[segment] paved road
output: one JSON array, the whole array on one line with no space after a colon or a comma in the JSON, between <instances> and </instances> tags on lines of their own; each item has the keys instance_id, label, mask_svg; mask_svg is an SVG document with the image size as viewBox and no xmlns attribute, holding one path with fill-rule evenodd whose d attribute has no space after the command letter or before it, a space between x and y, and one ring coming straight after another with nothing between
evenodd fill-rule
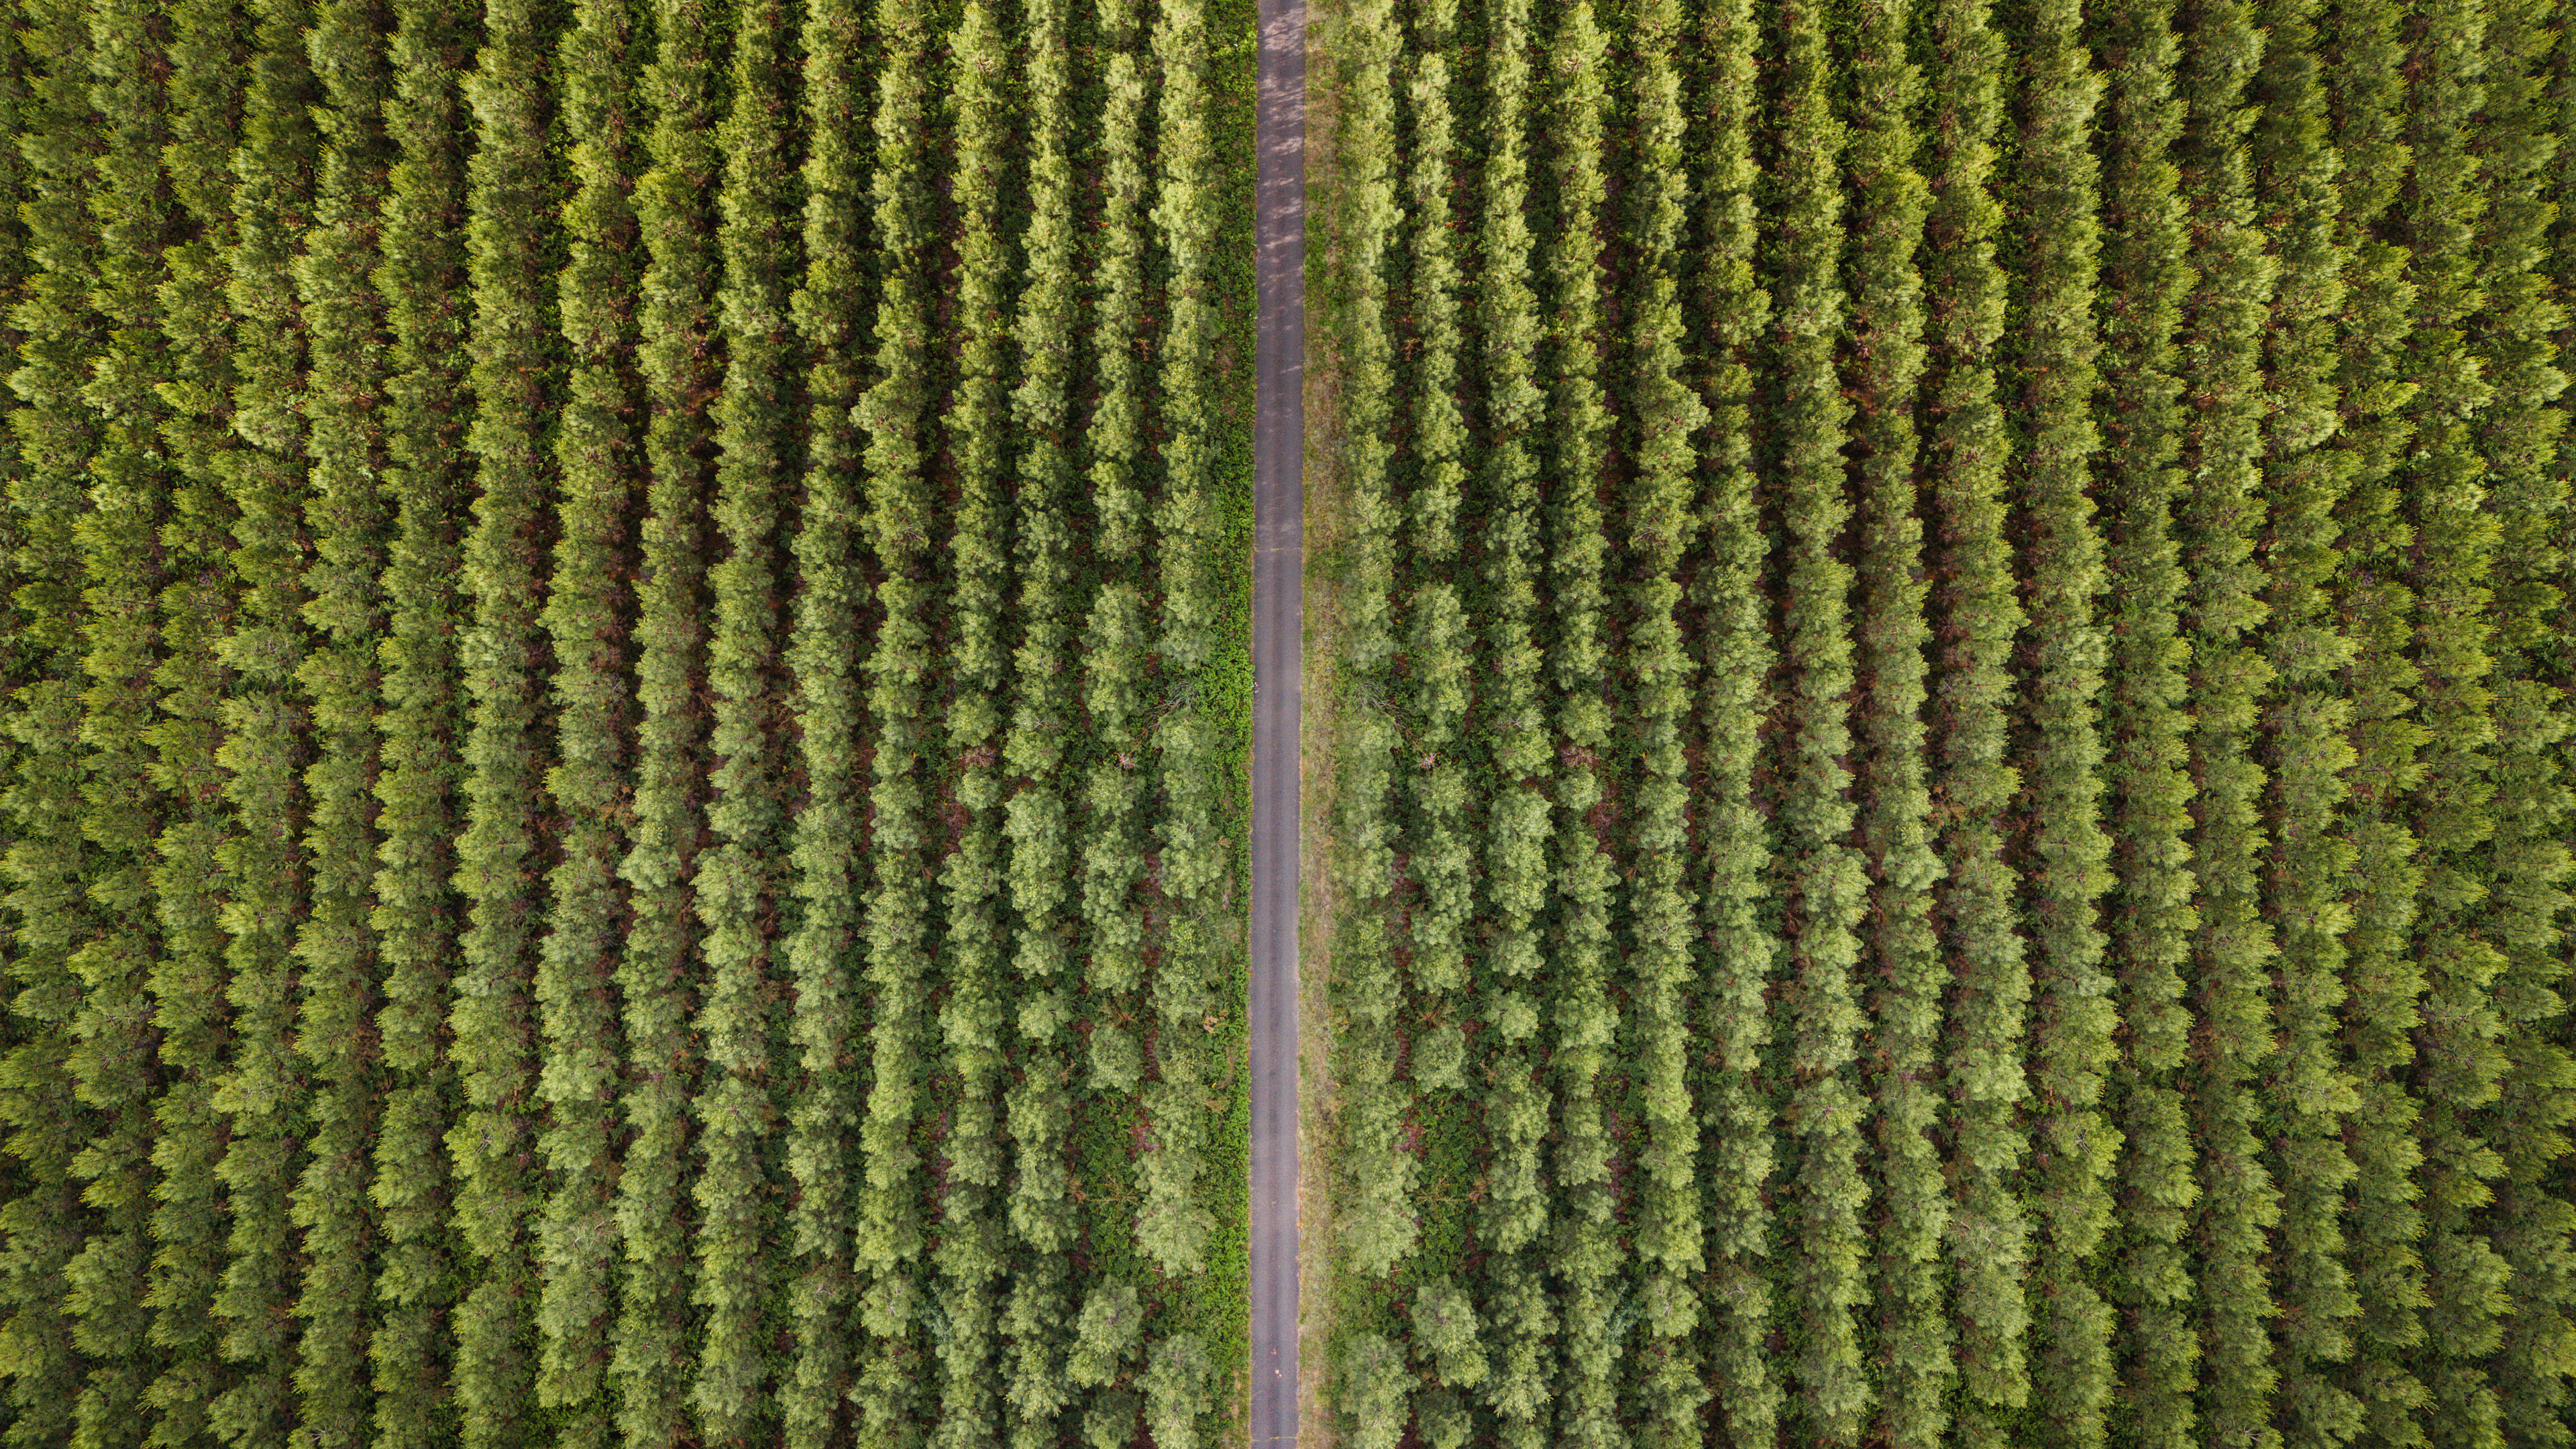
<instances>
[{"instance_id":1,"label":"paved road","mask_svg":"<svg viewBox=\"0 0 2576 1449\"><path fill-rule=\"evenodd\" d=\"M1251 1442L1254 1449L1295 1443L1298 1418L1297 944L1302 636L1302 416L1304 181L1304 0L1261 0L1257 137L1256 547L1253 621L1256 688L1252 778L1250 1026Z\"/></svg>"}]
</instances>

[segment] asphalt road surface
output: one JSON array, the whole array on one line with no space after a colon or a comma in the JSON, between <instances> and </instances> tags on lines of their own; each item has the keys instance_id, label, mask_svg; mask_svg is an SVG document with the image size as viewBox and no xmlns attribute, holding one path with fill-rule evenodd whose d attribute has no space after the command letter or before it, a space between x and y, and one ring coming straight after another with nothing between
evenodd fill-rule
<instances>
[{"instance_id":1,"label":"asphalt road surface","mask_svg":"<svg viewBox=\"0 0 2576 1449\"><path fill-rule=\"evenodd\" d=\"M1304 182L1304 0L1259 0L1257 149L1256 538L1253 612L1255 687L1251 822L1250 979L1250 1241L1251 1443L1255 1448L1295 1443L1298 1405L1298 962L1297 949L1302 611L1302 422Z\"/></svg>"}]
</instances>

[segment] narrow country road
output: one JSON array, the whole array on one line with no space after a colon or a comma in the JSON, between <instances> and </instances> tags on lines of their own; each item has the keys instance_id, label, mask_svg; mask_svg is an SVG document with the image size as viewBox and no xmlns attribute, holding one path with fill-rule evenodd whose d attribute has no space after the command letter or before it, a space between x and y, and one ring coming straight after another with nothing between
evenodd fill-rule
<instances>
[{"instance_id":1,"label":"narrow country road","mask_svg":"<svg viewBox=\"0 0 2576 1449\"><path fill-rule=\"evenodd\" d=\"M1255 483L1256 511L1253 624L1256 698L1252 765L1250 945L1250 1248L1251 1444L1256 1449L1295 1442L1298 1410L1298 886L1302 637L1302 423L1304 182L1304 0L1259 0Z\"/></svg>"}]
</instances>

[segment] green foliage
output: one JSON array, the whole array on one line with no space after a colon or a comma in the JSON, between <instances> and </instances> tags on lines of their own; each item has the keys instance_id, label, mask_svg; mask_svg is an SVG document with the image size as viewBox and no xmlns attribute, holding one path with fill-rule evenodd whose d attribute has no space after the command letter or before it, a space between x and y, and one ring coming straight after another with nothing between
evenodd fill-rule
<instances>
[{"instance_id":1,"label":"green foliage","mask_svg":"<svg viewBox=\"0 0 2576 1449\"><path fill-rule=\"evenodd\" d=\"M1208 1191L1241 1163L1240 860L1248 319L1249 78L1241 7L918 7L452 6L437 0L28 0L0 50L0 259L13 426L0 460L11 647L0 658L9 1027L0 1045L0 1356L12 1443L177 1446L989 1442L1216 1434L1239 1340L1240 1198ZM1074 1307L1122 1287L1129 1331L1091 1382L1069 1381ZM1112 555L1087 550L1095 461L1132 533ZM1087 339L1085 267L1106 256L1113 300ZM1083 353L1107 346L1126 393L1095 401ZM1116 68L1119 115L1094 136L1090 99ZM1118 154L1116 206L1094 194L1094 149Z\"/></svg>"},{"instance_id":2,"label":"green foliage","mask_svg":"<svg viewBox=\"0 0 2576 1449\"><path fill-rule=\"evenodd\" d=\"M379 483L395 514L384 584L388 620L380 657L378 864L373 915L383 999L375 1020L389 1084L377 1126L371 1194L383 1235L374 1288L380 1318L369 1348L376 1402L371 1441L383 1449L414 1449L453 1439L452 1340L446 1330L457 1281L450 1171L441 1137L454 1104L454 1069L443 1027L460 918L453 886L464 699L454 641L466 607L459 587L461 527L471 483L460 442L467 401L461 372L464 314L438 302L466 285L466 247L447 222L463 209L465 168L451 141L465 126L464 68L471 56L465 8L432 0L399 4L389 50L394 86L385 114L394 151L380 223L375 287L386 308L385 474Z\"/></svg>"},{"instance_id":3,"label":"green foliage","mask_svg":"<svg viewBox=\"0 0 2576 1449\"><path fill-rule=\"evenodd\" d=\"M2247 635L2266 621L2266 573L2254 549L2265 503L2256 492L2265 411L2260 345L2277 269L2256 227L2245 133L2254 116L2241 97L2259 62L2263 41L2248 6L2201 6L2187 32L2177 80L2185 122L2176 150L2189 200L2197 274L2177 352L2195 382L2187 409L2182 462L2189 484L2177 514L2187 574L2181 617L2190 645L2191 771L2199 787L2192 850L2200 912L2192 959L2197 1050L2186 1074L2202 1171L2197 1223L2203 1367L2198 1419L2204 1434L2245 1441L2268 1433L2277 1378L2266 1321L2277 1313L2266 1270L2267 1231L2279 1221L2279 1192L2259 1154L2259 1099L2247 1083L2271 1067L2270 963L2279 948L2261 907L2258 859L2267 845L2259 803L2267 780L2251 738L2274 671Z\"/></svg>"},{"instance_id":4,"label":"green foliage","mask_svg":"<svg viewBox=\"0 0 2576 1449\"><path fill-rule=\"evenodd\" d=\"M605 1444L610 1427L604 1384L616 1239L613 1106L619 1051L614 985L620 916L626 902L617 871L632 723L624 677L628 662L616 624L629 605L621 580L631 573L636 380L632 318L610 301L631 285L636 229L631 194L640 146L631 128L633 18L622 0L605 0L581 8L566 39L569 65L563 119L574 136L571 257L557 281L557 319L570 363L565 416L554 441L559 484L553 566L543 618L556 666L556 756L546 783L562 821L559 861L547 876L553 903L535 982L545 1052L537 1089L550 1108L540 1140L550 1188L536 1232L540 1278L537 1402L560 1412L567 1444Z\"/></svg>"},{"instance_id":5,"label":"green foliage","mask_svg":"<svg viewBox=\"0 0 2576 1449\"><path fill-rule=\"evenodd\" d=\"M1875 1257L1879 1430L1892 1445L1937 1444L1947 1423L1946 1393L1954 1375L1938 1269L1947 1210L1932 1131L1939 1111L1929 1082L1937 1063L1943 966L1930 913L1942 865L1927 829L1925 648L1929 640L1915 465L1919 448L1913 408L1928 353L1922 272L1917 267L1931 204L1913 124L1923 79L1905 51L1912 8L1900 1L1866 8L1853 65L1856 94L1850 149L1854 265L1850 301L1859 390L1873 401L1853 424L1864 451L1854 478L1861 513L1859 659L1867 699L1858 840L1870 871L1871 932L1864 948L1882 963L1883 985L1868 1004L1888 1053L1871 1076L1874 1122L1868 1139L1882 1156L1883 1231ZM1934 102L1938 132L1957 135L1941 179L1963 192L1945 212L1932 263L1944 274L1974 268L1958 251L1969 217L1985 223L1993 203L1982 194L1991 162L1996 50L1982 6L1950 6L1934 13L1944 73L1957 79ZM1991 268L1959 281L1993 290Z\"/></svg>"},{"instance_id":6,"label":"green foliage","mask_svg":"<svg viewBox=\"0 0 2576 1449\"><path fill-rule=\"evenodd\" d=\"M860 183L860 12L850 0L807 7L801 29L806 137L803 274L789 301L809 407L804 434L804 492L792 548L799 586L785 658L801 728L794 749L811 793L793 825L789 862L799 922L783 948L795 995L787 1036L795 1051L784 1161L795 1186L786 1239L794 1272L784 1291L795 1356L781 1372L776 1402L790 1449L820 1449L835 1432L852 1379L850 1172L858 1107L858 1048L850 1035L861 1004L850 946L862 923L861 709L856 632L840 625L864 609L868 587L855 550L863 533L863 447L849 409L859 393L861 338L848 300L867 285L860 248L867 233Z\"/></svg>"},{"instance_id":7,"label":"green foliage","mask_svg":"<svg viewBox=\"0 0 2576 1449\"><path fill-rule=\"evenodd\" d=\"M96 310L97 352L80 399L96 412L97 440L81 479L89 500L69 529L77 557L79 642L60 683L78 692L78 886L88 905L63 963L76 1006L65 1012L71 1042L64 1058L72 1092L91 1110L91 1137L69 1167L93 1216L79 1249L61 1265L72 1347L86 1362L67 1443L119 1447L141 1440L140 1407L157 1368L145 1343L154 1039L145 986L161 944L149 904L155 840L167 802L153 775L155 613L165 576L155 537L170 509L170 478L160 449L156 384L167 372L155 326L162 253L174 220L158 162L166 127L161 72L147 46L140 7L101 3L90 10L93 43L85 57L99 129L87 202L98 246L90 301ZM283 913L257 938L283 955ZM292 886L275 898L292 908Z\"/></svg>"},{"instance_id":8,"label":"green foliage","mask_svg":"<svg viewBox=\"0 0 2576 1449\"><path fill-rule=\"evenodd\" d=\"M2546 170L2554 148L2564 151L2564 112L2543 92L2553 69L2562 78L2569 60L2564 35L2538 6L2499 4L2489 12L2481 152L2491 190L2481 241L2486 260L2485 310L2476 329L2484 376L2495 392L2476 429L2498 531L2493 569L2496 751L2493 770L2495 831L2487 852L2486 933L2505 957L2495 985L2503 1067L2478 1129L2501 1166L2480 1226L2506 1270L2507 1311L2488 1371L2506 1443L2569 1443L2569 1290L2562 1257L2576 1223L2559 1161L2568 1149L2567 1124L2576 1118L2576 1068L2565 1051L2563 918L2568 907L2570 797L2560 745L2570 734L2565 673L2542 663L2537 652L2563 618L2568 482L2553 461L2564 447L2566 378L2557 341L2567 326L2566 302L2541 269L2546 228L2565 225L2563 194Z\"/></svg>"},{"instance_id":9,"label":"green foliage","mask_svg":"<svg viewBox=\"0 0 2576 1449\"><path fill-rule=\"evenodd\" d=\"M2267 351L2274 404L2266 426L2266 489L2274 494L2270 654L2282 695L2266 719L2278 846L2267 889L2281 929L2281 987L2275 1011L2279 1060L2265 1114L2287 1125L2273 1174L2281 1189L2277 1418L2284 1420L2284 1442L2325 1447L2348 1442L2360 1426L2359 1401L2333 1381L2331 1366L2351 1356L2350 1323L2360 1308L2345 1261L2344 1206L2354 1167L2345 1143L2348 1122L2361 1103L2338 1031L2351 915L2342 894L2357 853L2342 820L2350 792L2345 777L2358 758L2349 739L2354 712L2334 676L2352 662L2355 643L2332 613L2332 589L2345 564L2334 516L2356 471L2354 455L2331 445L2336 424L2334 319L2346 298L2336 156L2329 146L2324 77L2315 50L2310 7L2271 6L2264 66L2255 83L2266 111L2254 134L2257 199L2273 216L2271 244L2280 266Z\"/></svg>"},{"instance_id":10,"label":"green foliage","mask_svg":"<svg viewBox=\"0 0 2576 1449\"><path fill-rule=\"evenodd\" d=\"M2411 551L2416 531L2402 510L2397 465L2410 448L2414 383L2403 361L2414 322L2408 248L2381 225L2400 192L2409 157L2403 129L2405 51L2395 7L2366 4L2348 7L2329 57L2333 138L2344 163L2338 237L2348 249L2347 322L2338 340L2339 446L2353 457L2350 485L2338 511L2344 564L2335 594L2354 652L2339 681L2353 702L2350 832L2355 854L2346 976L2352 990L2344 1019L2358 1098L2347 1140L2356 1180L2346 1228L2357 1303L2352 1355L2339 1380L2359 1403L2361 1435L2392 1443L2423 1443L2415 1419L2426 1392L2407 1359L2422 1337L2423 1284L2417 1102L2409 1081L2425 977L2408 948L2423 877L2405 798L2421 778L2424 728L2414 716L2422 675L2411 657L2416 597L2399 562Z\"/></svg>"},{"instance_id":11,"label":"green foliage","mask_svg":"<svg viewBox=\"0 0 2576 1449\"><path fill-rule=\"evenodd\" d=\"M1688 1073L1694 891L1690 887L1686 731L1695 667L1678 614L1686 599L1678 568L1699 533L1692 486L1698 432L1710 414L1684 375L1682 307L1686 202L1680 79L1672 52L1678 18L1669 6L1639 17L1644 67L1635 84L1636 142L1659 178L1635 203L1643 264L1635 281L1634 387L1641 404L1632 446L1639 465L1627 513L1624 558L1634 575L1632 640L1640 718L1635 744L1643 771L1633 912L1636 931L1634 1016L1646 1129L1635 1250L1645 1272L1647 1360L1662 1362L1671 1388L1652 1399L1647 1431L1671 1446L1696 1440L1701 1402L1692 1334L1701 1321L1689 1285L1706 1267L1696 1165L1699 1130ZM1465 1333L1458 1373L1442 1368L1444 1382L1470 1388L1484 1373L1472 1315L1463 1301L1450 1313Z\"/></svg>"},{"instance_id":12,"label":"green foliage","mask_svg":"<svg viewBox=\"0 0 2576 1449\"><path fill-rule=\"evenodd\" d=\"M545 137L548 99L535 81L544 42L533 10L506 6L488 11L477 68L465 84L480 136L467 170L468 270L476 307L467 342L474 415L464 441L476 464L474 523L463 548L462 592L472 618L464 633L464 684L471 711L462 750L464 811L454 881L467 906L449 1022L465 1111L448 1133L462 1246L477 1266L455 1317L455 1391L464 1443L476 1449L518 1445L530 1437L535 1403L526 1318L535 1295L531 1241L534 1037L529 1005L542 901L533 865L544 845L537 814L543 651L538 615L542 504L549 481L540 439L557 394L541 318L547 237L538 220L554 179Z\"/></svg>"},{"instance_id":13,"label":"green foliage","mask_svg":"<svg viewBox=\"0 0 2576 1449\"><path fill-rule=\"evenodd\" d=\"M377 1234L367 1197L369 1131L380 1085L373 1032L377 961L371 925L378 843L368 778L378 765L378 663L385 623L386 511L376 485L383 454L371 414L383 396L383 306L369 279L389 152L382 114L391 88L381 13L361 4L335 3L318 13L304 43L325 103L313 109L323 148L312 229L294 271L311 363L305 403L309 476L302 508L314 552L304 567L304 621L320 636L299 669L317 744L303 779L309 803L304 850L312 862L310 907L294 946L301 974L294 1046L314 1084L309 1154L292 1198L292 1219L303 1235L304 1277L293 1312L305 1324L294 1356L295 1417L316 1445L356 1446L367 1438L370 1392L365 1366L373 1295L368 1267Z\"/></svg>"},{"instance_id":14,"label":"green foliage","mask_svg":"<svg viewBox=\"0 0 2576 1449\"><path fill-rule=\"evenodd\" d=\"M2114 1087L2124 1141L2118 1211L2131 1228L2111 1284L2129 1324L2121 1338L2130 1421L2149 1443L2190 1444L2196 1420L2189 1400L2201 1341L2187 1314L2193 1285L2183 1239L2199 1191L2179 1080L2190 1026L2181 971L2199 915L2190 887L2186 720L2181 707L2190 651L2176 620L2184 581L2172 512L2182 489L2176 335L2192 268L2172 147L2183 120L2171 73L2178 47L2168 5L2124 6L2106 28L2104 55L2115 135L2106 182L2105 453L2117 485L2107 512L2107 558L2117 584L2107 613L2116 639L2107 719L2116 742L2109 773L2116 830L2113 951L2119 964L2118 1004L2127 1032Z\"/></svg>"},{"instance_id":15,"label":"green foliage","mask_svg":"<svg viewBox=\"0 0 2576 1449\"><path fill-rule=\"evenodd\" d=\"M774 541L795 455L788 294L796 269L794 188L783 136L793 40L783 5L750 5L735 11L729 86L731 105L717 136L725 167L717 202L723 282L714 302L727 365L712 410L718 454L710 518L723 553L708 566L714 629L708 656L708 684L714 697L707 770L709 850L697 860L693 894L704 988L694 1025L706 1055L691 1110L698 1120L694 1302L701 1310L693 1400L699 1435L714 1442L749 1441L767 1424L774 1211L768 1202L780 1108L770 1079L780 1033L771 985L773 864L782 853L773 732L781 598Z\"/></svg>"},{"instance_id":16,"label":"green foliage","mask_svg":"<svg viewBox=\"0 0 2576 1449\"><path fill-rule=\"evenodd\" d=\"M1779 440L1776 462L1786 531L1782 657L1790 678L1779 767L1786 778L1776 819L1783 849L1780 895L1806 923L1786 954L1797 983L1787 1042L1788 1120L1794 1146L1783 1226L1789 1255L1787 1306L1803 1329L1802 1350L1790 1366L1805 1412L1804 1434L1831 1445L1856 1443L1872 1395L1861 1373L1853 1312L1862 1280L1857 1216L1866 1196L1857 1169L1861 1104L1849 1074L1860 1017L1851 978L1859 947L1855 929L1867 904L1865 875L1848 839L1853 824L1847 703L1854 676L1845 602L1854 575L1838 546L1850 516L1840 453L1849 410L1835 365L1846 305L1838 258L1842 201L1838 173L1847 133L1832 104L1834 63L1816 10L1784 6L1779 107L1785 116L1776 179L1780 218L1769 263L1777 283L1769 366L1779 380L1769 424Z\"/></svg>"},{"instance_id":17,"label":"green foliage","mask_svg":"<svg viewBox=\"0 0 2576 1449\"><path fill-rule=\"evenodd\" d=\"M1711 1355L1713 1396L1726 1431L1739 1442L1764 1442L1775 1436L1781 1390L1770 1361L1771 1293L1763 1265L1772 1237L1765 1205L1776 1158L1767 1090L1755 1077L1770 1039L1769 978L1781 946L1766 907L1772 843L1767 819L1752 795L1761 719L1769 707L1767 679L1776 658L1759 589L1767 546L1761 518L1766 499L1752 463L1753 340L1768 320L1772 297L1756 267L1758 174L1751 143L1759 33L1750 3L1726 3L1704 11L1701 35L1709 141L1701 195L1703 250L1696 291L1708 369L1703 387L1711 418L1702 457L1708 549L1696 594L1705 633L1701 728L1705 730L1708 806L1700 913L1707 944L1704 1018L1711 1089L1701 1100L1702 1133L1716 1144L1707 1172L1714 1327Z\"/></svg>"},{"instance_id":18,"label":"green foliage","mask_svg":"<svg viewBox=\"0 0 2576 1449\"><path fill-rule=\"evenodd\" d=\"M176 12L169 86L172 140L163 153L172 191L195 233L165 249L160 314L170 353L161 442L173 473L170 518L159 533L169 564L160 602L159 718L153 729L156 781L170 798L151 889L164 947L148 978L164 1073L155 1110L150 1336L165 1357L144 1398L154 1419L147 1443L178 1446L208 1443L208 1409L226 1381L212 1308L223 1272L222 1137L211 1097L221 1065L225 1012L222 843L230 823L218 755L229 674L216 650L229 631L232 601L230 506L222 464L231 436L223 415L229 387L228 309L215 276L231 226L229 145L239 123L241 68L234 12L208 4ZM357 878L344 884L336 926L349 934L365 931L375 849L343 828L334 839ZM362 1305L370 1293L362 1248L335 1259L341 1308L353 1286ZM333 1201L363 1213L365 1163L361 1156ZM362 758L374 744L372 721L360 713L355 724L367 737L341 743ZM356 1364L339 1355L340 1371L363 1385L363 1339ZM373 580L350 580L361 597ZM367 806L361 772L356 806ZM357 691L372 708L376 691Z\"/></svg>"},{"instance_id":19,"label":"green foliage","mask_svg":"<svg viewBox=\"0 0 2576 1449\"><path fill-rule=\"evenodd\" d=\"M646 487L635 634L638 714L628 847L618 871L628 885L630 918L616 971L627 1072L618 1107L627 1133L614 1205L623 1258L608 1375L624 1441L666 1449L686 1440L692 1317L688 1291L690 1217L685 1189L690 1137L687 1105L701 1050L689 1027L694 873L705 826L698 778L706 726L703 694L708 630L703 616L713 365L715 263L709 197L717 178L712 92L718 31L706 8L687 0L665 0L652 10L656 52L637 85L653 116L632 201L644 251L635 358L642 388Z\"/></svg>"}]
</instances>

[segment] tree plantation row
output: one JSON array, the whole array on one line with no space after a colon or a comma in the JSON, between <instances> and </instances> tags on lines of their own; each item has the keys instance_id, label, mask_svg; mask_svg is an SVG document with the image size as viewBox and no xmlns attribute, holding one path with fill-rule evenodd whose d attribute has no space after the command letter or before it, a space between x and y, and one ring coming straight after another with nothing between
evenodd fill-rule
<instances>
[{"instance_id":1,"label":"tree plantation row","mask_svg":"<svg viewBox=\"0 0 2576 1449\"><path fill-rule=\"evenodd\" d=\"M7 439L6 1038L0 1065L0 1352L10 1445L91 1446L1127 1445L1180 1449L1225 1433L1243 1362L1242 774L1247 724L1250 7L1232 0L28 0L6 12Z\"/></svg>"},{"instance_id":2,"label":"tree plantation row","mask_svg":"<svg viewBox=\"0 0 2576 1449\"><path fill-rule=\"evenodd\" d=\"M2576 82L2561 9L2535 0L1338 0L1323 27L1318 293L1332 544L1316 565L1333 614L1328 1134L1329 1404L1352 1445L2528 1446L2570 1442L2572 1072L2566 1018L2572 557L2564 410Z\"/></svg>"}]
</instances>

